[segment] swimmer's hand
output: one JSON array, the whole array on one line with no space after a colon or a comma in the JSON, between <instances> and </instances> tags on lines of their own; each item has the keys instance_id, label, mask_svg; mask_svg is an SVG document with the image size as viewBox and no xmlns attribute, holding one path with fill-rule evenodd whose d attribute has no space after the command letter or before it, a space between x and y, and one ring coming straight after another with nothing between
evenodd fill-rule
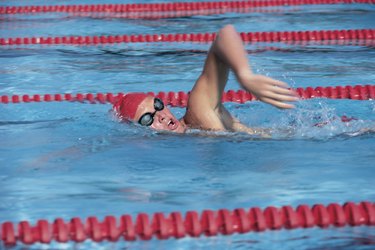
<instances>
[{"instance_id":1,"label":"swimmer's hand","mask_svg":"<svg viewBox=\"0 0 375 250\"><path fill-rule=\"evenodd\" d=\"M253 134L260 136L261 138L265 138L269 139L272 138L271 131L270 129L266 129L254 128L254 132L256 132Z\"/></svg>"},{"instance_id":2,"label":"swimmer's hand","mask_svg":"<svg viewBox=\"0 0 375 250\"><path fill-rule=\"evenodd\" d=\"M272 138L271 131L270 129L260 128L249 128L245 131L242 132L245 132L251 135L259 136L259 137L268 139Z\"/></svg>"},{"instance_id":3,"label":"swimmer's hand","mask_svg":"<svg viewBox=\"0 0 375 250\"><path fill-rule=\"evenodd\" d=\"M285 102L291 102L296 101L299 99L297 95L293 90L289 89L288 90L289 86L285 83L281 81L276 80L266 76L261 75L253 74L248 71L245 73L241 74L236 74L239 82L244 88L255 96L259 100L272 105L279 108L283 109L287 109L294 108L294 105Z\"/></svg>"},{"instance_id":4,"label":"swimmer's hand","mask_svg":"<svg viewBox=\"0 0 375 250\"><path fill-rule=\"evenodd\" d=\"M234 118L231 119L233 119L232 129L236 132L240 132L247 133L247 134L259 136L263 138L272 138L271 131L271 129L263 128L259 128L249 127L241 123L238 119Z\"/></svg>"}]
</instances>

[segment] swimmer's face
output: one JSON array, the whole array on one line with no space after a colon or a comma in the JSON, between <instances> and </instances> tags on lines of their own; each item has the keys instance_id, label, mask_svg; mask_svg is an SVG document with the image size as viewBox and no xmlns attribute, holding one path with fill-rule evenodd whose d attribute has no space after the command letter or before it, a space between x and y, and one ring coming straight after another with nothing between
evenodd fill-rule
<instances>
[{"instance_id":1,"label":"swimmer's face","mask_svg":"<svg viewBox=\"0 0 375 250\"><path fill-rule=\"evenodd\" d=\"M144 126L148 126L155 130L160 131L169 131L179 133L183 133L186 131L186 127L182 124L175 117L165 105L158 99L151 96L147 96L141 103L138 107L134 119L134 121L139 123Z\"/></svg>"}]
</instances>

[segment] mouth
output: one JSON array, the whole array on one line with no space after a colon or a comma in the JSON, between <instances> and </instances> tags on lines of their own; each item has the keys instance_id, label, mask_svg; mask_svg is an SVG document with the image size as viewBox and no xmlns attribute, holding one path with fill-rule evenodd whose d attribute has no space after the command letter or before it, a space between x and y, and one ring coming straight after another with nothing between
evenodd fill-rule
<instances>
[{"instance_id":1,"label":"mouth","mask_svg":"<svg viewBox=\"0 0 375 250\"><path fill-rule=\"evenodd\" d=\"M179 125L177 121L174 121L172 118L168 123L167 125L170 130L175 130L177 129Z\"/></svg>"}]
</instances>

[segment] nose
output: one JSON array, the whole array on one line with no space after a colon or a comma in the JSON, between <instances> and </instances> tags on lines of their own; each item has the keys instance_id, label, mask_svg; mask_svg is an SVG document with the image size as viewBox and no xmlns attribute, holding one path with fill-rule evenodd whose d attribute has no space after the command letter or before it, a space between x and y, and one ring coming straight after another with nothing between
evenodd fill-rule
<instances>
[{"instance_id":1,"label":"nose","mask_svg":"<svg viewBox=\"0 0 375 250\"><path fill-rule=\"evenodd\" d=\"M156 113L157 120L158 118L159 123L165 123L167 122L167 118L168 118L167 114L164 113L163 110Z\"/></svg>"}]
</instances>

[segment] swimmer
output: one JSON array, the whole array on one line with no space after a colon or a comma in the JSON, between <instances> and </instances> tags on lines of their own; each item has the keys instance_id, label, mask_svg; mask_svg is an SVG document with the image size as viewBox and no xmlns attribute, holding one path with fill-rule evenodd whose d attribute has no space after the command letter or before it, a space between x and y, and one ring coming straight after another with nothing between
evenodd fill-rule
<instances>
[{"instance_id":1,"label":"swimmer","mask_svg":"<svg viewBox=\"0 0 375 250\"><path fill-rule=\"evenodd\" d=\"M269 137L266 129L251 128L243 124L231 115L221 102L222 94L227 83L229 71L233 71L239 84L246 90L253 94L259 100L282 109L290 109L295 107L289 103L298 100L296 93L292 90L288 89L289 86L285 83L262 75L253 74L251 70L245 49L240 36L232 25L227 25L219 31L208 53L202 72L190 93L185 114L180 120L176 118L160 99L154 97L143 93L134 93L128 94L121 98L113 107L116 114L121 120L131 121L158 131L169 131L179 133L184 133L188 129L196 129L214 131L225 131L240 132Z\"/></svg>"}]
</instances>

